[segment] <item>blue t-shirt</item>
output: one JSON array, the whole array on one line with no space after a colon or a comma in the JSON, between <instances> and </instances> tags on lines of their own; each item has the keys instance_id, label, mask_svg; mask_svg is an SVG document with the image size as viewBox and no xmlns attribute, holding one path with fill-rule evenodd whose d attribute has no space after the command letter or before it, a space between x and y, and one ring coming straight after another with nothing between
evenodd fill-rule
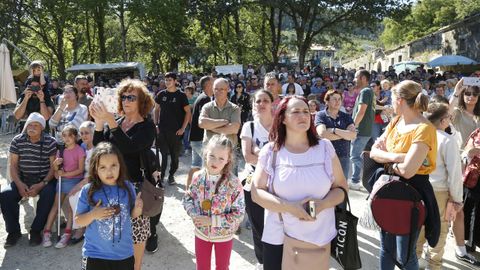
<instances>
[{"instance_id":1,"label":"blue t-shirt","mask_svg":"<svg viewBox=\"0 0 480 270\"><path fill-rule=\"evenodd\" d=\"M315 126L322 124L326 126L326 128L335 128L345 130L353 123L353 119L349 114L339 111L337 118L333 118L328 114L327 109L320 111L316 114L315 119ZM335 140L331 141L336 151L338 157L349 157L350 149L350 140L341 139L339 140Z\"/></svg>"},{"instance_id":2,"label":"blue t-shirt","mask_svg":"<svg viewBox=\"0 0 480 270\"><path fill-rule=\"evenodd\" d=\"M101 189L97 191L93 194L93 200L96 204L100 199L102 202L101 207L107 207L115 205L120 205L120 213L107 219L99 220L95 220L86 228L84 244L82 250L83 257L87 257L111 260L122 260L130 257L134 255L133 247L133 243L131 219L131 210L134 204L136 194L133 185L127 181L127 185L131 192L131 200L130 204L127 190L114 186L103 185ZM82 188L77 208L77 215L87 213L95 207L88 203L88 191L91 185L90 183Z\"/></svg>"}]
</instances>

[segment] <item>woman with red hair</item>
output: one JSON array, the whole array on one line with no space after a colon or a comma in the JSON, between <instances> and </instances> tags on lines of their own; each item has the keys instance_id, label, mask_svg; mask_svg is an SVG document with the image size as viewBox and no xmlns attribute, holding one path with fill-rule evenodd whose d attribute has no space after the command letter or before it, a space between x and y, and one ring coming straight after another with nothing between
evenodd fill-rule
<instances>
[{"instance_id":1,"label":"woman with red hair","mask_svg":"<svg viewBox=\"0 0 480 270\"><path fill-rule=\"evenodd\" d=\"M277 109L269 136L271 141L261 149L259 154L257 166L253 178L251 193L253 201L265 208L265 222L262 240L264 244L263 258L265 270L276 269L292 269L287 263L291 260L288 250L283 251L283 244L288 242L302 245L302 250L308 249L310 254L314 251L319 264L319 269L329 269L330 242L336 236L334 207L343 202L344 194L338 187L348 189L340 162L330 141L318 138L311 118L307 100L299 96L289 96L282 100ZM314 206L315 210L308 214L304 207L305 203Z\"/></svg>"}]
</instances>

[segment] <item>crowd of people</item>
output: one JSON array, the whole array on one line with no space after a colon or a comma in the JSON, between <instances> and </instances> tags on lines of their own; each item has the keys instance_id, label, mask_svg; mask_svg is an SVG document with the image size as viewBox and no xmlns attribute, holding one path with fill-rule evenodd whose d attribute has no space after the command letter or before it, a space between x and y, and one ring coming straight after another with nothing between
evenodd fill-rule
<instances>
[{"instance_id":1,"label":"crowd of people","mask_svg":"<svg viewBox=\"0 0 480 270\"><path fill-rule=\"evenodd\" d=\"M393 172L417 188L430 210L427 231L433 226L438 228L438 236L424 236L424 231L416 233L416 249L410 249L408 236L396 236L381 230L380 269L394 269L396 256L406 269L418 269L418 258L425 256L429 269L440 269L447 234L450 227L456 240L455 255L460 260L480 267L480 262L469 253L480 245L480 223L474 219L479 213L480 187L463 188L461 167L480 154L480 88L464 84L460 75L452 72L437 73L420 67L398 73L391 67L385 72L314 67L288 71L285 67L268 72L249 68L245 74L200 74L168 72L142 79L131 78L109 83L116 88L117 112L110 111L104 103L93 99L97 88L103 85L83 75L76 76L72 84L47 78L40 62L35 61L14 112L21 132L12 140L9 152L11 184L0 193L0 203L8 235L4 247L13 247L21 236L19 221L19 201L38 196L37 211L30 230L30 245L61 248L84 241L82 269L141 269L144 251L156 252L159 240L155 229L161 216L148 217L142 214L143 202L139 193L143 181L175 185L180 155L191 155L191 168L188 174L183 205L194 226L197 269L211 269L211 250L215 247L216 269L228 269L234 236L245 217L252 232L257 269L296 269L285 246L296 246L315 254L318 269L329 269L330 243L336 235L334 207L344 201L344 190L361 190L362 152L371 149L371 157L378 162L392 164ZM61 239L53 245L51 228L59 212L59 199L67 221ZM152 157L152 146L160 150L163 161L157 166L145 166ZM314 214L305 210L305 204L315 204ZM244 160L245 167L240 169L238 159ZM425 237L433 247L424 247ZM470 76L480 77L479 70Z\"/></svg>"}]
</instances>

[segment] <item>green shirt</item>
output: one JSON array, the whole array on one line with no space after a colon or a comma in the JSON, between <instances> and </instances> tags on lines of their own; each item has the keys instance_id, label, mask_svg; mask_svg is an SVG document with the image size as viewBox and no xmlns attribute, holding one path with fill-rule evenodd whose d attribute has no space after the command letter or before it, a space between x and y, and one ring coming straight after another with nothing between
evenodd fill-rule
<instances>
[{"instance_id":1,"label":"green shirt","mask_svg":"<svg viewBox=\"0 0 480 270\"><path fill-rule=\"evenodd\" d=\"M362 89L358 97L357 97L353 111L353 119L355 119L358 112L361 104L366 104L367 106L364 116L362 120L359 124L357 130L357 136L371 136L372 132L372 128L374 120L375 110L375 97L374 93L372 89L367 87Z\"/></svg>"},{"instance_id":2,"label":"green shirt","mask_svg":"<svg viewBox=\"0 0 480 270\"><path fill-rule=\"evenodd\" d=\"M214 99L203 106L201 111L200 118L204 117L214 119L225 119L229 121L229 123L241 123L240 117L241 111L240 107L227 100L226 105L222 108L218 107ZM205 129L204 131L203 144L207 143L210 138L215 134L213 131ZM231 140L234 145L236 145L238 140L237 138L237 134L228 134L227 137Z\"/></svg>"}]
</instances>

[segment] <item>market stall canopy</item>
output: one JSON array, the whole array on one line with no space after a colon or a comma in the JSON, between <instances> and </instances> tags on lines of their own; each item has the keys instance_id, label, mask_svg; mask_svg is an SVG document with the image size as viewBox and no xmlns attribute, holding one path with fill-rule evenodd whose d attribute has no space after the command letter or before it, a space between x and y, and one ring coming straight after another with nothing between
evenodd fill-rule
<instances>
[{"instance_id":1,"label":"market stall canopy","mask_svg":"<svg viewBox=\"0 0 480 270\"><path fill-rule=\"evenodd\" d=\"M77 64L65 70L68 72L107 72L111 72L129 70L138 70L139 76L142 80L145 76L145 69L143 64L138 62L120 62L118 63L96 64Z\"/></svg>"},{"instance_id":2,"label":"market stall canopy","mask_svg":"<svg viewBox=\"0 0 480 270\"><path fill-rule=\"evenodd\" d=\"M444 55L446 56L441 56L433 59L427 64L431 67L450 66L469 65L475 65L479 64L478 62L470 58L459 55Z\"/></svg>"},{"instance_id":3,"label":"market stall canopy","mask_svg":"<svg viewBox=\"0 0 480 270\"><path fill-rule=\"evenodd\" d=\"M15 88L10 62L10 54L8 49L6 45L2 43L0 46L0 105L4 105L17 102L17 98Z\"/></svg>"}]
</instances>

